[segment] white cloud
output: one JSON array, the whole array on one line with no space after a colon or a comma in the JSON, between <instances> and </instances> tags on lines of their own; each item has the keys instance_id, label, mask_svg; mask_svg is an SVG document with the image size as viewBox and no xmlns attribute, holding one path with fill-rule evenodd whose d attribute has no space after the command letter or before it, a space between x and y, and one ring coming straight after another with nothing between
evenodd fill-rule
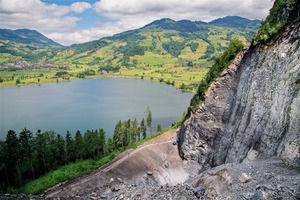
<instances>
[{"instance_id":1,"label":"white cloud","mask_svg":"<svg viewBox=\"0 0 300 200\"><path fill-rule=\"evenodd\" d=\"M119 33L123 31L123 29L119 28L113 24L109 23L106 23L106 24L99 28L94 28L82 30L80 30L72 32L63 32L65 33L57 32L51 33L49 34L45 33L46 36L62 44L68 45L76 43L81 43L85 42L99 39L106 36L110 36L114 34Z\"/></svg>"},{"instance_id":2,"label":"white cloud","mask_svg":"<svg viewBox=\"0 0 300 200\"><path fill-rule=\"evenodd\" d=\"M141 21L144 17L149 15L159 17L166 17L176 19L186 19L208 21L220 17L230 15L237 15L249 18L265 18L272 3L268 0L246 0L242 1L232 0L200 0L202 1L194 0L150 0L102 0L95 3L95 10L100 14L116 19L121 19L125 17L132 16L140 17Z\"/></svg>"},{"instance_id":3,"label":"white cloud","mask_svg":"<svg viewBox=\"0 0 300 200\"><path fill-rule=\"evenodd\" d=\"M77 13L81 13L91 8L92 8L91 4L84 2L78 2L71 4L70 8L73 12Z\"/></svg>"},{"instance_id":4,"label":"white cloud","mask_svg":"<svg viewBox=\"0 0 300 200\"><path fill-rule=\"evenodd\" d=\"M38 0L0 0L0 9L1 27L6 28L15 29L20 28L24 28L40 30L58 30L63 31L75 28L76 27L76 23L80 18L73 16L67 16L67 14L71 12L70 8L67 6L59 6L55 4L46 4Z\"/></svg>"}]
</instances>

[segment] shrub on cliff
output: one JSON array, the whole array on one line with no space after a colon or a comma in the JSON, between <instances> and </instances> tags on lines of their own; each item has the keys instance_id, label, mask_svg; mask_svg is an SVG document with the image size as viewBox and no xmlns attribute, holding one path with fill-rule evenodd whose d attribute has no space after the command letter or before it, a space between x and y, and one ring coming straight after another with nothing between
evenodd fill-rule
<instances>
[{"instance_id":1,"label":"shrub on cliff","mask_svg":"<svg viewBox=\"0 0 300 200\"><path fill-rule=\"evenodd\" d=\"M190 107L188 109L188 114L189 116L190 112L194 111L197 106L199 102L204 100L205 92L213 81L219 76L224 69L230 65L237 54L242 50L243 46L242 42L238 40L235 40L230 43L228 48L218 57L213 65L210 69L209 71L200 83L197 92L194 96L191 101Z\"/></svg>"},{"instance_id":2,"label":"shrub on cliff","mask_svg":"<svg viewBox=\"0 0 300 200\"><path fill-rule=\"evenodd\" d=\"M267 42L281 30L285 27L288 21L290 16L294 11L298 9L297 6L299 7L299 0L275 0L273 7L272 7L268 16L261 24L261 27L253 38L252 43L255 45L259 43L265 43Z\"/></svg>"}]
</instances>

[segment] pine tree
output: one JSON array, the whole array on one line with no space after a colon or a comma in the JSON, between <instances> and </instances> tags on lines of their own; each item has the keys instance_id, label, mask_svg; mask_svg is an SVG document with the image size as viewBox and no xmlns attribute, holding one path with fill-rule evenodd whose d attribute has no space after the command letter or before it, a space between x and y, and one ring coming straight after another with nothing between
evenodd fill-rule
<instances>
[{"instance_id":1,"label":"pine tree","mask_svg":"<svg viewBox=\"0 0 300 200\"><path fill-rule=\"evenodd\" d=\"M69 131L68 130L65 137L66 147L66 158L67 162L75 162L76 158L75 154L75 150L74 141Z\"/></svg>"},{"instance_id":2,"label":"pine tree","mask_svg":"<svg viewBox=\"0 0 300 200\"><path fill-rule=\"evenodd\" d=\"M122 145L122 138L121 134L122 134L121 132L122 124L121 120L116 124L113 135L113 141L112 139L113 145L113 149L117 149L121 147Z\"/></svg>"},{"instance_id":3,"label":"pine tree","mask_svg":"<svg viewBox=\"0 0 300 200\"><path fill-rule=\"evenodd\" d=\"M55 147L54 156L54 160L57 166L61 166L65 164L66 162L66 157L65 142L64 138L59 134L57 134L55 140Z\"/></svg>"},{"instance_id":4,"label":"pine tree","mask_svg":"<svg viewBox=\"0 0 300 200\"><path fill-rule=\"evenodd\" d=\"M158 124L157 128L157 132L161 132L162 130L162 128L160 124Z\"/></svg>"},{"instance_id":5,"label":"pine tree","mask_svg":"<svg viewBox=\"0 0 300 200\"><path fill-rule=\"evenodd\" d=\"M140 130L143 136L143 138L144 140L147 136L147 132L146 134L147 128L145 125L145 120L143 117L140 123Z\"/></svg>"},{"instance_id":6,"label":"pine tree","mask_svg":"<svg viewBox=\"0 0 300 200\"><path fill-rule=\"evenodd\" d=\"M77 150L76 151L76 159L82 159L83 157L83 149L84 145L82 136L79 130L78 130L75 135L75 146Z\"/></svg>"},{"instance_id":7,"label":"pine tree","mask_svg":"<svg viewBox=\"0 0 300 200\"><path fill-rule=\"evenodd\" d=\"M147 126L150 130L150 134L151 133L153 132L152 128L153 130L152 125L152 113L149 107L147 107L146 112L146 122Z\"/></svg>"},{"instance_id":8,"label":"pine tree","mask_svg":"<svg viewBox=\"0 0 300 200\"><path fill-rule=\"evenodd\" d=\"M139 131L138 130L138 122L136 118L135 118L133 122L132 123L132 127L131 125L132 129L132 136L131 134L132 138L133 143L137 141L137 136Z\"/></svg>"},{"instance_id":9,"label":"pine tree","mask_svg":"<svg viewBox=\"0 0 300 200\"><path fill-rule=\"evenodd\" d=\"M37 166L37 170L35 170L39 173L38 176L46 172L46 158L45 160L46 152L46 141L45 134L38 130L38 131L35 138L34 143L34 147L36 152Z\"/></svg>"},{"instance_id":10,"label":"pine tree","mask_svg":"<svg viewBox=\"0 0 300 200\"><path fill-rule=\"evenodd\" d=\"M104 130L102 129L100 129L99 132L99 152L101 156L105 156L106 152L105 148L106 144L105 146L106 140L106 134Z\"/></svg>"},{"instance_id":11,"label":"pine tree","mask_svg":"<svg viewBox=\"0 0 300 200\"><path fill-rule=\"evenodd\" d=\"M31 176L29 177L23 177L27 179L29 178L34 179L35 177L35 172L33 164L34 164L33 157L33 152L34 154L33 147L33 137L32 132L24 128L20 133L19 135L20 155L19 155L21 167L21 174L29 174L31 171Z\"/></svg>"},{"instance_id":12,"label":"pine tree","mask_svg":"<svg viewBox=\"0 0 300 200\"><path fill-rule=\"evenodd\" d=\"M6 137L6 141L5 141L7 149L6 160L6 166L10 181L11 184L16 186L20 186L21 182L21 175L19 165L19 143L17 135L15 131L11 130L9 130Z\"/></svg>"}]
</instances>

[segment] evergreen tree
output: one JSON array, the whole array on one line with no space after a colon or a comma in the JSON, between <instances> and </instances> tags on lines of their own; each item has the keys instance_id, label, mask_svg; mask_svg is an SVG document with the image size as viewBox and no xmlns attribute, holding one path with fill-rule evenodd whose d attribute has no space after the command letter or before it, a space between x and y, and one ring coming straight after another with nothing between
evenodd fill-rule
<instances>
[{"instance_id":1,"label":"evergreen tree","mask_svg":"<svg viewBox=\"0 0 300 200\"><path fill-rule=\"evenodd\" d=\"M83 139L84 137L84 158L86 159L93 158L95 149L96 149L96 145L94 143L95 141L98 142L94 139L93 132L89 130L88 129L85 133Z\"/></svg>"},{"instance_id":2,"label":"evergreen tree","mask_svg":"<svg viewBox=\"0 0 300 200\"><path fill-rule=\"evenodd\" d=\"M161 132L162 130L162 128L160 124L158 124L157 128L157 132Z\"/></svg>"},{"instance_id":3,"label":"evergreen tree","mask_svg":"<svg viewBox=\"0 0 300 200\"><path fill-rule=\"evenodd\" d=\"M131 134L132 136L131 125L131 121L129 118L128 120L123 122L123 129L124 135L123 142L123 146L125 146L125 147L131 144L132 143L131 138L132 138Z\"/></svg>"},{"instance_id":4,"label":"evergreen tree","mask_svg":"<svg viewBox=\"0 0 300 200\"><path fill-rule=\"evenodd\" d=\"M138 127L137 136L137 140L138 142L141 138L141 129L142 128Z\"/></svg>"},{"instance_id":5,"label":"evergreen tree","mask_svg":"<svg viewBox=\"0 0 300 200\"><path fill-rule=\"evenodd\" d=\"M132 129L132 134L131 137L132 135L131 141L132 139L133 143L137 141L137 136L139 131L138 130L138 122L136 118L135 118L133 122L132 120L132 127L131 125Z\"/></svg>"},{"instance_id":6,"label":"evergreen tree","mask_svg":"<svg viewBox=\"0 0 300 200\"><path fill-rule=\"evenodd\" d=\"M116 125L114 130L113 137L113 149L117 149L121 147L122 145L122 138L121 134L122 136L121 130L122 132L121 128L122 130L122 124L121 119Z\"/></svg>"},{"instance_id":7,"label":"evergreen tree","mask_svg":"<svg viewBox=\"0 0 300 200\"><path fill-rule=\"evenodd\" d=\"M20 160L19 159L19 143L17 135L15 131L11 130L9 130L6 137L6 141L5 141L7 149L6 160L6 166L7 172L9 176L9 181L12 185L19 186L21 185L21 175L19 165Z\"/></svg>"},{"instance_id":8,"label":"evergreen tree","mask_svg":"<svg viewBox=\"0 0 300 200\"><path fill-rule=\"evenodd\" d=\"M104 156L105 156L106 152L105 148L106 144L105 146L106 138L106 134L104 130L102 129L100 129L99 132L99 143L98 141L99 147L99 155Z\"/></svg>"},{"instance_id":9,"label":"evergreen tree","mask_svg":"<svg viewBox=\"0 0 300 200\"><path fill-rule=\"evenodd\" d=\"M5 192L4 189L7 189L5 188L10 187L10 182L9 180L10 178L8 174L6 161L7 157L7 148L6 143L0 140L0 159L2 162L0 164L0 173L1 177L0 182L1 180L0 184L2 187L2 189L0 189L0 193L4 193Z\"/></svg>"},{"instance_id":10,"label":"evergreen tree","mask_svg":"<svg viewBox=\"0 0 300 200\"><path fill-rule=\"evenodd\" d=\"M55 146L54 155L54 159L57 166L61 166L65 164L66 162L66 157L65 142L64 138L59 134L57 134L55 140L55 144L56 142Z\"/></svg>"},{"instance_id":11,"label":"evergreen tree","mask_svg":"<svg viewBox=\"0 0 300 200\"><path fill-rule=\"evenodd\" d=\"M145 120L143 117L140 123L140 130L143 136L143 138L144 140L147 136L147 132L146 134L147 128L145 124Z\"/></svg>"},{"instance_id":12,"label":"evergreen tree","mask_svg":"<svg viewBox=\"0 0 300 200\"><path fill-rule=\"evenodd\" d=\"M19 144L20 150L19 148L20 153L19 155L21 167L21 175L22 173L25 177L23 178L27 179L29 178L34 179L35 177L35 172L33 164L34 160L33 155L34 151L33 150L33 137L32 132L25 128L20 132L19 137Z\"/></svg>"},{"instance_id":13,"label":"evergreen tree","mask_svg":"<svg viewBox=\"0 0 300 200\"><path fill-rule=\"evenodd\" d=\"M42 134L40 130L38 130L38 131L35 138L34 143L35 150L36 152L37 165L36 169L37 168L36 172L38 172L37 176L38 176L46 172L46 158L45 160L46 152L46 141L45 134Z\"/></svg>"},{"instance_id":14,"label":"evergreen tree","mask_svg":"<svg viewBox=\"0 0 300 200\"><path fill-rule=\"evenodd\" d=\"M152 128L153 130L152 125L152 113L149 107L147 107L146 112L146 124L149 129L150 129L150 133L154 132L153 131Z\"/></svg>"},{"instance_id":15,"label":"evergreen tree","mask_svg":"<svg viewBox=\"0 0 300 200\"><path fill-rule=\"evenodd\" d=\"M107 142L107 147L106 148L108 152L111 152L115 150L114 147L114 143L112 139L110 137Z\"/></svg>"},{"instance_id":16,"label":"evergreen tree","mask_svg":"<svg viewBox=\"0 0 300 200\"><path fill-rule=\"evenodd\" d=\"M74 141L69 131L68 130L65 137L66 147L66 158L67 162L75 162L76 158L75 152L76 150L75 146Z\"/></svg>"},{"instance_id":17,"label":"evergreen tree","mask_svg":"<svg viewBox=\"0 0 300 200\"><path fill-rule=\"evenodd\" d=\"M46 140L45 151L46 152L45 155L46 165L47 169L46 172L52 170L52 169L56 169L59 165L56 159L57 153L58 152L57 147L56 133L53 131L46 131L44 134Z\"/></svg>"},{"instance_id":18,"label":"evergreen tree","mask_svg":"<svg viewBox=\"0 0 300 200\"><path fill-rule=\"evenodd\" d=\"M83 151L84 145L82 136L79 130L78 130L75 135L75 146L77 150L76 151L76 159L83 159Z\"/></svg>"}]
</instances>

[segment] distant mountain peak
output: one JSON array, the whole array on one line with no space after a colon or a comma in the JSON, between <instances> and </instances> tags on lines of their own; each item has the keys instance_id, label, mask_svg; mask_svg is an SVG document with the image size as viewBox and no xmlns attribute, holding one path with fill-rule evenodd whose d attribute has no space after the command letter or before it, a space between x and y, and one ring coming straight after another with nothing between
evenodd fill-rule
<instances>
[{"instance_id":1,"label":"distant mountain peak","mask_svg":"<svg viewBox=\"0 0 300 200\"><path fill-rule=\"evenodd\" d=\"M241 28L247 28L249 26L260 24L260 20L252 20L238 16L227 16L225 17L216 19L210 22L209 23L209 24L214 25L226 27Z\"/></svg>"},{"instance_id":2,"label":"distant mountain peak","mask_svg":"<svg viewBox=\"0 0 300 200\"><path fill-rule=\"evenodd\" d=\"M154 25L158 26L169 23L175 23L175 21L169 18L161 18L163 19L156 20L150 23L143 27L156 26Z\"/></svg>"},{"instance_id":3,"label":"distant mountain peak","mask_svg":"<svg viewBox=\"0 0 300 200\"><path fill-rule=\"evenodd\" d=\"M26 44L33 44L41 46L50 47L62 47L62 45L48 38L42 34L35 30L27 29L19 29L15 30L5 29L0 29L0 40L9 40L9 41L21 43Z\"/></svg>"}]
</instances>

